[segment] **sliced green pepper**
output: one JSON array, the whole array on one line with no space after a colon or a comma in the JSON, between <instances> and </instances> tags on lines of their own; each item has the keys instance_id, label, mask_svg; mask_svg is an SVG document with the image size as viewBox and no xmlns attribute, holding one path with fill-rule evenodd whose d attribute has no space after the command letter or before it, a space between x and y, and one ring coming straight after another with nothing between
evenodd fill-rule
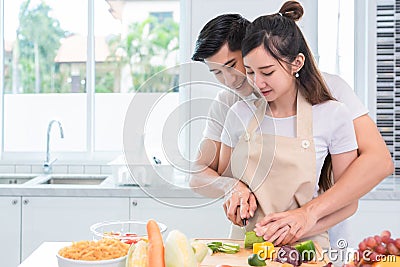
<instances>
[{"instance_id":1,"label":"sliced green pepper","mask_svg":"<svg viewBox=\"0 0 400 267\"><path fill-rule=\"evenodd\" d=\"M312 240L308 240L297 244L293 246L299 253L303 261L309 261L316 257L316 251L315 246Z\"/></svg>"},{"instance_id":2,"label":"sliced green pepper","mask_svg":"<svg viewBox=\"0 0 400 267\"><path fill-rule=\"evenodd\" d=\"M233 254L237 253L240 249L240 248L239 244L231 243L223 243L221 247L217 250L220 252L231 254Z\"/></svg>"},{"instance_id":3,"label":"sliced green pepper","mask_svg":"<svg viewBox=\"0 0 400 267\"><path fill-rule=\"evenodd\" d=\"M230 254L234 254L237 253L240 249L240 245L235 243L226 243L215 241L213 242L211 242L207 243L207 246L214 252L212 253L219 252Z\"/></svg>"},{"instance_id":4,"label":"sliced green pepper","mask_svg":"<svg viewBox=\"0 0 400 267\"><path fill-rule=\"evenodd\" d=\"M208 244L213 245L220 247L218 246L222 246L223 243L220 241L212 241L214 242L210 242L206 245L210 245Z\"/></svg>"},{"instance_id":5,"label":"sliced green pepper","mask_svg":"<svg viewBox=\"0 0 400 267\"><path fill-rule=\"evenodd\" d=\"M244 244L245 248L252 248L253 244L256 243L261 243L265 241L263 237L261 236L257 236L255 232L253 231L248 231L250 232L246 232L245 235Z\"/></svg>"},{"instance_id":6,"label":"sliced green pepper","mask_svg":"<svg viewBox=\"0 0 400 267\"><path fill-rule=\"evenodd\" d=\"M260 256L256 254L252 254L248 256L248 264L251 266L266 266L266 264L265 260L263 260L259 257Z\"/></svg>"}]
</instances>

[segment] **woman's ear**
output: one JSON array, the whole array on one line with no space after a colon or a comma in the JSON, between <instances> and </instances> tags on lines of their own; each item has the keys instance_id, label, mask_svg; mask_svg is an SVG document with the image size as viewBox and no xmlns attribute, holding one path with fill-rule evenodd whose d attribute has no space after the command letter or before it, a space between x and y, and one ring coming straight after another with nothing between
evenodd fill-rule
<instances>
[{"instance_id":1,"label":"woman's ear","mask_svg":"<svg viewBox=\"0 0 400 267\"><path fill-rule=\"evenodd\" d=\"M304 54L300 53L296 56L296 57L292 64L292 69L293 73L295 73L299 72L304 65L305 59L305 58Z\"/></svg>"}]
</instances>

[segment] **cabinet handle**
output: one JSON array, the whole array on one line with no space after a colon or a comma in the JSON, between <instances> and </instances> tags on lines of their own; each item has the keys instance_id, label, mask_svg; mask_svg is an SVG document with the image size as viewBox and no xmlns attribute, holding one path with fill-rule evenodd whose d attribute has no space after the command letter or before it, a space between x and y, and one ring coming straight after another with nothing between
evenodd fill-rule
<instances>
[{"instance_id":1,"label":"cabinet handle","mask_svg":"<svg viewBox=\"0 0 400 267\"><path fill-rule=\"evenodd\" d=\"M26 198L23 202L24 206L25 205L29 204L29 200L27 199Z\"/></svg>"},{"instance_id":2,"label":"cabinet handle","mask_svg":"<svg viewBox=\"0 0 400 267\"><path fill-rule=\"evenodd\" d=\"M133 206L137 206L138 204L139 203L135 200L131 202L133 203L132 204Z\"/></svg>"},{"instance_id":3,"label":"cabinet handle","mask_svg":"<svg viewBox=\"0 0 400 267\"><path fill-rule=\"evenodd\" d=\"M18 200L17 199L13 199L15 200L12 200L11 204L12 202L12 205L14 205L18 204Z\"/></svg>"}]
</instances>

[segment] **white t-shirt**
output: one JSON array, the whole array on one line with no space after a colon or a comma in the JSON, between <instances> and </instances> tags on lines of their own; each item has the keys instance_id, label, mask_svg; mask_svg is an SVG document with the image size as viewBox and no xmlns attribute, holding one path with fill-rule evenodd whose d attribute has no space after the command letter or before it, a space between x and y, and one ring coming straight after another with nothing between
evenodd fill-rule
<instances>
[{"instance_id":1,"label":"white t-shirt","mask_svg":"<svg viewBox=\"0 0 400 267\"><path fill-rule=\"evenodd\" d=\"M236 102L243 100L247 100L256 99L256 95L252 94L246 97L241 97L237 94L229 89L218 91L217 95L211 105L209 111L205 129L203 132L203 137L216 141L221 142L221 136L226 117L229 110Z\"/></svg>"},{"instance_id":2,"label":"white t-shirt","mask_svg":"<svg viewBox=\"0 0 400 267\"><path fill-rule=\"evenodd\" d=\"M329 101L312 106L313 124L313 132L316 155L316 173L319 178L324 160L328 153L333 154L338 154L348 152L357 149L357 143L352 119L346 106L342 103L335 101ZM253 99L248 101L240 101L234 104L228 112L221 138L221 142L230 147L235 147L238 142L240 137L244 134L251 119L253 118L256 109ZM275 118L265 115L263 120L257 131L266 134L271 134L279 136L296 137L296 116L281 118ZM318 196L318 179L317 181L315 196Z\"/></svg>"},{"instance_id":3,"label":"white t-shirt","mask_svg":"<svg viewBox=\"0 0 400 267\"><path fill-rule=\"evenodd\" d=\"M322 72L323 77L333 97L338 101L344 103L350 112L353 120L359 117L368 113L368 110L357 96L350 86L339 76Z\"/></svg>"},{"instance_id":4,"label":"white t-shirt","mask_svg":"<svg viewBox=\"0 0 400 267\"><path fill-rule=\"evenodd\" d=\"M221 90L217 95L209 110L208 118L203 135L204 137L215 141L221 142L221 136L223 127L226 117L228 111L231 106L238 101L241 100L239 96L227 89L228 90ZM351 114L351 118L354 119L359 117L368 113L368 111L348 84L339 76L326 73L322 73L325 80L334 98L340 102L344 103L348 108ZM255 98L254 94L244 99L251 99Z\"/></svg>"}]
</instances>

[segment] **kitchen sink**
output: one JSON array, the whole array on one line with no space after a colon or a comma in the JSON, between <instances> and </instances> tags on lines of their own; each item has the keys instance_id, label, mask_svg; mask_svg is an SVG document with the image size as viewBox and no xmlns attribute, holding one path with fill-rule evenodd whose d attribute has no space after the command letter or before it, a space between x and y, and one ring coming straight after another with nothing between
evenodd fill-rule
<instances>
[{"instance_id":1,"label":"kitchen sink","mask_svg":"<svg viewBox=\"0 0 400 267\"><path fill-rule=\"evenodd\" d=\"M98 185L102 183L108 176L106 175L88 175L78 174L80 175L72 174L66 174L62 175L58 174L52 174L54 175L50 175L46 176L47 179L41 182L40 183L40 184L61 185Z\"/></svg>"},{"instance_id":2,"label":"kitchen sink","mask_svg":"<svg viewBox=\"0 0 400 267\"><path fill-rule=\"evenodd\" d=\"M0 184L22 184L29 181L38 176L35 174L0 174Z\"/></svg>"}]
</instances>

